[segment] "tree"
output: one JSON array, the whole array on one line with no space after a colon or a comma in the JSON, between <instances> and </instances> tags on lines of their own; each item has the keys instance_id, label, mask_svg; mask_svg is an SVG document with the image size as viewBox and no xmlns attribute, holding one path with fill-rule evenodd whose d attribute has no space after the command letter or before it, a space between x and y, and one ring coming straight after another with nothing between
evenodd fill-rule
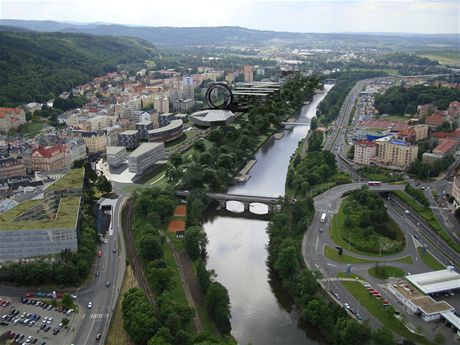
<instances>
[{"instance_id":1,"label":"tree","mask_svg":"<svg viewBox=\"0 0 460 345\"><path fill-rule=\"evenodd\" d=\"M163 244L160 237L149 233L142 237L139 245L140 249L140 254L143 259L147 261L159 259L163 257Z\"/></svg>"},{"instance_id":2,"label":"tree","mask_svg":"<svg viewBox=\"0 0 460 345\"><path fill-rule=\"evenodd\" d=\"M393 335L391 331L389 329L385 328L380 328L374 331L372 337L373 341L373 345L391 345L395 344L395 340Z\"/></svg>"},{"instance_id":3,"label":"tree","mask_svg":"<svg viewBox=\"0 0 460 345\"><path fill-rule=\"evenodd\" d=\"M74 305L74 303L72 298L69 293L64 293L61 303L63 308L67 309L71 309Z\"/></svg>"},{"instance_id":4,"label":"tree","mask_svg":"<svg viewBox=\"0 0 460 345\"><path fill-rule=\"evenodd\" d=\"M69 325L70 320L68 318L64 317L61 322L65 328L66 326L67 328L68 323Z\"/></svg>"},{"instance_id":5,"label":"tree","mask_svg":"<svg viewBox=\"0 0 460 345\"><path fill-rule=\"evenodd\" d=\"M148 270L147 274L149 282L153 289L156 294L160 294L171 289L175 286L176 282L174 279L174 272L171 268L167 267L157 267L156 262L151 262L148 267Z\"/></svg>"},{"instance_id":6,"label":"tree","mask_svg":"<svg viewBox=\"0 0 460 345\"><path fill-rule=\"evenodd\" d=\"M169 158L169 159L173 166L177 168L179 166L184 163L181 155L179 153L175 152L174 153L173 152Z\"/></svg>"},{"instance_id":7,"label":"tree","mask_svg":"<svg viewBox=\"0 0 460 345\"><path fill-rule=\"evenodd\" d=\"M104 193L108 193L107 194L112 192L112 183L102 174L97 177L96 185L99 190Z\"/></svg>"},{"instance_id":8,"label":"tree","mask_svg":"<svg viewBox=\"0 0 460 345\"><path fill-rule=\"evenodd\" d=\"M203 261L199 260L197 267L197 278L201 288L202 289L204 293L206 293L211 283L216 276L215 271L213 270L207 270L205 265Z\"/></svg>"},{"instance_id":9,"label":"tree","mask_svg":"<svg viewBox=\"0 0 460 345\"><path fill-rule=\"evenodd\" d=\"M206 246L208 242L206 233L203 228L198 226L194 226L187 229L185 233L184 242L185 248L191 259L194 260L199 259L200 255L204 255L206 251Z\"/></svg>"},{"instance_id":10,"label":"tree","mask_svg":"<svg viewBox=\"0 0 460 345\"><path fill-rule=\"evenodd\" d=\"M299 255L297 249L292 245L282 249L279 254L277 259L274 264L274 268L281 277L286 278L290 276L294 272L298 269L299 261Z\"/></svg>"},{"instance_id":11,"label":"tree","mask_svg":"<svg viewBox=\"0 0 460 345\"><path fill-rule=\"evenodd\" d=\"M203 140L198 140L194 142L193 147L193 148L199 152L204 152L206 148L206 147Z\"/></svg>"},{"instance_id":12,"label":"tree","mask_svg":"<svg viewBox=\"0 0 460 345\"><path fill-rule=\"evenodd\" d=\"M230 317L231 319L230 302L227 289L221 284L217 282L212 282L209 287L206 296L206 304L211 317L214 321L216 325L220 332L224 334L229 334L231 330Z\"/></svg>"}]
</instances>

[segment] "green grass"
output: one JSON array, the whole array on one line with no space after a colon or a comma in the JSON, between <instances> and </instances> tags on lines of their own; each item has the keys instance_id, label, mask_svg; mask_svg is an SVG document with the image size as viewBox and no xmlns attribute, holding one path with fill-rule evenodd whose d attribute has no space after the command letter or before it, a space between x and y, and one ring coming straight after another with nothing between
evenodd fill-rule
<instances>
[{"instance_id":1,"label":"green grass","mask_svg":"<svg viewBox=\"0 0 460 345\"><path fill-rule=\"evenodd\" d=\"M417 250L420 257L425 264L429 267L434 270L440 270L445 269L445 266L443 265L428 252L430 251L425 251L425 253L423 253L423 248L421 247L417 247Z\"/></svg>"},{"instance_id":2,"label":"green grass","mask_svg":"<svg viewBox=\"0 0 460 345\"><path fill-rule=\"evenodd\" d=\"M186 297L180 277L180 274L171 250L171 249L166 242L163 247L164 251L164 258L166 262L168 267L172 268L174 271L174 277L175 285L173 289L169 290L174 300L180 304L188 306L188 302Z\"/></svg>"},{"instance_id":3,"label":"green grass","mask_svg":"<svg viewBox=\"0 0 460 345\"><path fill-rule=\"evenodd\" d=\"M47 188L50 191L60 189L82 188L83 187L83 183L84 173L85 173L84 168L76 168L78 169L73 169Z\"/></svg>"},{"instance_id":4,"label":"green grass","mask_svg":"<svg viewBox=\"0 0 460 345\"><path fill-rule=\"evenodd\" d=\"M438 52L434 52L419 54L419 56L427 58L434 61L438 61L440 64L452 66L456 67L460 67L460 59L458 55L458 52L445 51L445 52L440 51Z\"/></svg>"},{"instance_id":5,"label":"green grass","mask_svg":"<svg viewBox=\"0 0 460 345\"><path fill-rule=\"evenodd\" d=\"M405 275L405 271L400 268L392 266L384 266L380 265L377 269L377 267L373 267L368 270L368 273L372 276L379 279L387 279L391 277L401 277Z\"/></svg>"},{"instance_id":6,"label":"green grass","mask_svg":"<svg viewBox=\"0 0 460 345\"><path fill-rule=\"evenodd\" d=\"M20 133L26 137L32 138L39 134L46 123L46 120L37 115L33 115L31 121L21 126L19 133Z\"/></svg>"},{"instance_id":7,"label":"green grass","mask_svg":"<svg viewBox=\"0 0 460 345\"><path fill-rule=\"evenodd\" d=\"M361 305L367 309L371 313L385 326L394 332L406 338L418 343L427 344L433 344L422 336L414 334L407 329L387 308L382 305L381 301L370 295L366 288L360 282L343 281L342 283L345 287L356 299L360 301Z\"/></svg>"},{"instance_id":8,"label":"green grass","mask_svg":"<svg viewBox=\"0 0 460 345\"><path fill-rule=\"evenodd\" d=\"M360 258L356 257L346 254L339 255L337 250L326 245L324 247L324 255L329 259L336 262L343 263L369 264L374 264L377 260L373 260ZM409 264L413 264L412 258L408 256L392 260L387 260L387 262L399 262ZM378 260L381 261L383 260Z\"/></svg>"},{"instance_id":9,"label":"green grass","mask_svg":"<svg viewBox=\"0 0 460 345\"><path fill-rule=\"evenodd\" d=\"M349 247L348 239L345 240L342 236L342 230L345 226L344 224L345 218L344 209L346 204L347 198L344 198L341 205L338 213L333 216L330 227L329 232L331 238L337 245L341 246L345 249L358 254L370 256L383 257L386 255L392 255L397 252L387 253L380 253L382 254L371 252L367 252L357 249L353 247L353 241ZM386 226L397 227L397 225L390 217ZM397 229L402 238L403 235L399 227ZM352 236L351 240L353 240L353 236Z\"/></svg>"},{"instance_id":10,"label":"green grass","mask_svg":"<svg viewBox=\"0 0 460 345\"><path fill-rule=\"evenodd\" d=\"M455 242L443 228L434 214L430 207L424 207L418 204L411 196L406 193L402 191L393 191L394 194L418 213L438 234L451 248L460 253L460 245Z\"/></svg>"},{"instance_id":11,"label":"green grass","mask_svg":"<svg viewBox=\"0 0 460 345\"><path fill-rule=\"evenodd\" d=\"M0 230L19 230L42 229L49 229L68 228L75 227L77 221L80 202L80 196L76 196L74 197L69 197L61 198L57 213L55 219L26 220L16 221L14 219L34 207L45 201L41 200L33 200L27 201L1 214L0 215Z\"/></svg>"}]
</instances>

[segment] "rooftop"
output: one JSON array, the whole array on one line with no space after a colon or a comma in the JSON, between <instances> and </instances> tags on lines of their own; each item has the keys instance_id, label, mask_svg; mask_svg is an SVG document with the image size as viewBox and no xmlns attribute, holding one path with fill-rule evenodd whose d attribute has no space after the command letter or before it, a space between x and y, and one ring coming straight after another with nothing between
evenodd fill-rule
<instances>
[{"instance_id":1,"label":"rooftop","mask_svg":"<svg viewBox=\"0 0 460 345\"><path fill-rule=\"evenodd\" d=\"M156 149L160 147L164 147L164 143L154 142L149 142L147 143L143 143L128 156L129 157L138 157L148 152Z\"/></svg>"},{"instance_id":2,"label":"rooftop","mask_svg":"<svg viewBox=\"0 0 460 345\"><path fill-rule=\"evenodd\" d=\"M75 227L77 223L78 213L80 205L80 196L76 196L74 197L69 197L61 198L57 213L55 219L27 220L15 221L16 218L27 211L40 204L47 202L44 200L31 200L24 202L1 214L0 215L0 230L15 230L56 229Z\"/></svg>"},{"instance_id":3,"label":"rooftop","mask_svg":"<svg viewBox=\"0 0 460 345\"><path fill-rule=\"evenodd\" d=\"M454 310L454 309L451 305L444 301L436 301L430 297L428 296L422 296L424 297L420 297L411 299L411 302L422 310L424 314L428 315L435 314L443 312L450 311Z\"/></svg>"},{"instance_id":4,"label":"rooftop","mask_svg":"<svg viewBox=\"0 0 460 345\"><path fill-rule=\"evenodd\" d=\"M407 129L409 126L406 122L398 121L376 120L366 120L359 123L358 127L365 127L379 129L390 129L390 128L395 131L399 132Z\"/></svg>"},{"instance_id":5,"label":"rooftop","mask_svg":"<svg viewBox=\"0 0 460 345\"><path fill-rule=\"evenodd\" d=\"M136 135L138 134L138 130L127 130L121 133L119 134L122 135Z\"/></svg>"},{"instance_id":6,"label":"rooftop","mask_svg":"<svg viewBox=\"0 0 460 345\"><path fill-rule=\"evenodd\" d=\"M122 146L106 146L106 154L115 155L123 151L126 151L126 147Z\"/></svg>"},{"instance_id":7,"label":"rooftop","mask_svg":"<svg viewBox=\"0 0 460 345\"><path fill-rule=\"evenodd\" d=\"M168 125L161 127L149 130L148 131L149 135L151 133L159 133L164 132L170 130L176 129L182 126L183 125L183 121L179 119L180 120L172 120Z\"/></svg>"},{"instance_id":8,"label":"rooftop","mask_svg":"<svg viewBox=\"0 0 460 345\"><path fill-rule=\"evenodd\" d=\"M412 145L408 142L401 140L392 139L388 141L390 142L389 143L397 145L406 146L410 146Z\"/></svg>"},{"instance_id":9,"label":"rooftop","mask_svg":"<svg viewBox=\"0 0 460 345\"><path fill-rule=\"evenodd\" d=\"M84 173L85 173L84 168L76 168L78 169L73 169L71 170L66 174L47 188L47 190L54 190L68 188L81 188L83 187L83 183Z\"/></svg>"},{"instance_id":10,"label":"rooftop","mask_svg":"<svg viewBox=\"0 0 460 345\"><path fill-rule=\"evenodd\" d=\"M456 140L450 139L442 139L438 140L440 141L439 145L434 148L436 149L432 150L438 152L446 153L452 150L457 144Z\"/></svg>"},{"instance_id":11,"label":"rooftop","mask_svg":"<svg viewBox=\"0 0 460 345\"><path fill-rule=\"evenodd\" d=\"M410 281L413 285L426 294L450 290L460 288L460 274L453 270L445 269L446 270L441 270L418 274L410 275L406 276L406 279Z\"/></svg>"},{"instance_id":12,"label":"rooftop","mask_svg":"<svg viewBox=\"0 0 460 345\"><path fill-rule=\"evenodd\" d=\"M234 116L233 112L226 110L220 110L214 109L212 110L204 110L196 112L191 115L192 118L197 118L204 121L215 122L221 122L225 121L229 118Z\"/></svg>"}]
</instances>

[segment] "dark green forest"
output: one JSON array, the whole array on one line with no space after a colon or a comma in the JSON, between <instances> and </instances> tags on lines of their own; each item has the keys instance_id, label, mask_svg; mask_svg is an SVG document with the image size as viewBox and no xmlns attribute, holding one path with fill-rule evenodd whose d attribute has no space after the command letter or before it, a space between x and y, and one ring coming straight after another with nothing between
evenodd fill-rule
<instances>
[{"instance_id":1,"label":"dark green forest","mask_svg":"<svg viewBox=\"0 0 460 345\"><path fill-rule=\"evenodd\" d=\"M416 85L416 86L407 89L403 86L397 86L389 88L384 94L375 96L375 104L380 114L400 115L405 114L413 114L417 112L417 105L433 103L438 109L443 110L447 109L450 102L457 100L460 100L460 90L451 88L442 88L431 86Z\"/></svg>"},{"instance_id":2,"label":"dark green forest","mask_svg":"<svg viewBox=\"0 0 460 345\"><path fill-rule=\"evenodd\" d=\"M155 56L157 51L151 43L134 38L84 35L85 34L52 33L11 32L0 32L0 106L14 106L33 101L42 102L53 98L62 92L111 71L115 70L119 64L142 62Z\"/></svg>"}]
</instances>

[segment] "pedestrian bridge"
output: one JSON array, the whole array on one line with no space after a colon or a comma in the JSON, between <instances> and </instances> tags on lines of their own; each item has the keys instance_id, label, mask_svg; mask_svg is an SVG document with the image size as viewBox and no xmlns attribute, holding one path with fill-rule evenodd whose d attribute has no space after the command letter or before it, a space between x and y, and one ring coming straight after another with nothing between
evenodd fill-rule
<instances>
[{"instance_id":1,"label":"pedestrian bridge","mask_svg":"<svg viewBox=\"0 0 460 345\"><path fill-rule=\"evenodd\" d=\"M242 203L244 207L244 211L250 211L251 204L256 203L265 204L268 208L268 213L272 212L275 205L281 204L283 198L279 197L268 197L264 196L244 195L239 194L217 193L206 193L206 196L210 199L217 201L222 208L226 209L227 203L229 201L236 201ZM177 191L176 195L180 197L184 197L188 196L189 192L187 191ZM295 203L295 198L290 201Z\"/></svg>"},{"instance_id":2,"label":"pedestrian bridge","mask_svg":"<svg viewBox=\"0 0 460 345\"><path fill-rule=\"evenodd\" d=\"M282 125L285 127L302 126L310 126L311 123L307 121L308 122L281 122L281 126Z\"/></svg>"}]
</instances>

